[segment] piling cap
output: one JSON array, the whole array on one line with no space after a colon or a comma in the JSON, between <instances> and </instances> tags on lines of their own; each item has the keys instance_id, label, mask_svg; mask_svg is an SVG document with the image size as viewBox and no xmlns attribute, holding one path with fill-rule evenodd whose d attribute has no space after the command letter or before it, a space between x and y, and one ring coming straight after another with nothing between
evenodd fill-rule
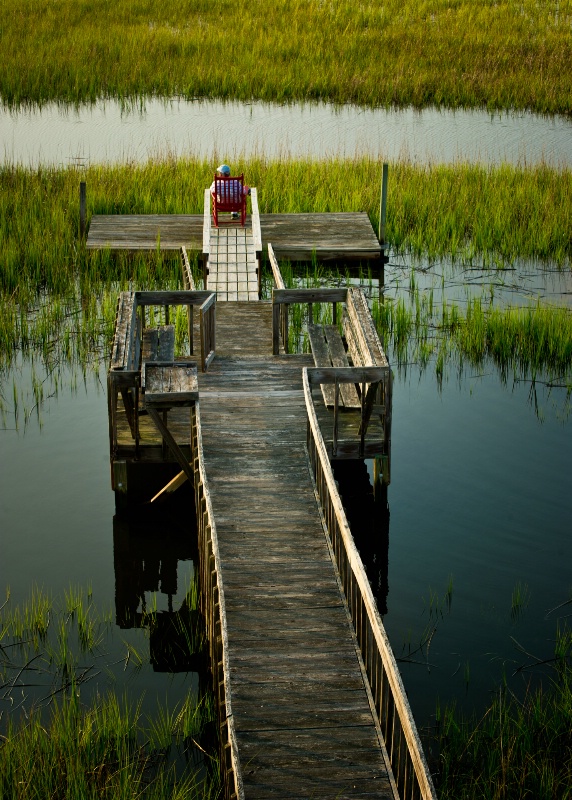
<instances>
[{"instance_id":1,"label":"piling cap","mask_svg":"<svg viewBox=\"0 0 572 800\"><path fill-rule=\"evenodd\" d=\"M231 172L230 168L227 164L222 164L217 168L217 172L221 174L226 176L230 176Z\"/></svg>"}]
</instances>

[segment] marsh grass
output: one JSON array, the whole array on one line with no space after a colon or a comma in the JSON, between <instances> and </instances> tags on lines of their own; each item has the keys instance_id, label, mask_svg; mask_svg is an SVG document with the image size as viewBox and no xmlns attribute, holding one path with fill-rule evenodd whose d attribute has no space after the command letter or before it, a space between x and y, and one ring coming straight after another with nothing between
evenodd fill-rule
<instances>
[{"instance_id":1,"label":"marsh grass","mask_svg":"<svg viewBox=\"0 0 572 800\"><path fill-rule=\"evenodd\" d=\"M77 103L115 96L136 107L145 96L257 99L282 102L322 100L367 105L482 107L493 109L528 108L543 113L571 113L572 105L571 7L569 0L510 3L479 3L463 0L453 3L429 0L421 6L413 0L355 4L348 0L291 2L263 0L255 4L226 1L179 3L169 0L115 6L101 0L86 3L63 0L56 7L47 0L36 3L2 0L3 69L0 74L0 97L12 107L51 100Z\"/></svg>"},{"instance_id":2,"label":"marsh grass","mask_svg":"<svg viewBox=\"0 0 572 800\"><path fill-rule=\"evenodd\" d=\"M132 658L136 666L121 698L116 690L113 666L108 664L107 644L114 631L110 613L96 611L90 589L70 586L62 601L34 588L28 601L13 608L9 594L0 609L0 797L17 799L51 797L84 798L205 798L218 796L218 766L215 758L205 751L216 714L211 693L188 691L176 706L167 698L152 715L143 716L141 695L135 704L128 696L138 692L135 680L144 657L129 643L123 672ZM204 634L188 629L185 638L189 647L203 647ZM188 587L186 602L190 609L197 609L197 587L194 579ZM147 625L153 621L152 614L141 623Z\"/></svg>"},{"instance_id":3,"label":"marsh grass","mask_svg":"<svg viewBox=\"0 0 572 800\"><path fill-rule=\"evenodd\" d=\"M470 298L464 310L459 303L445 301L436 304L432 292L422 292L415 287L412 295L373 301L372 312L384 345L393 350L398 365L416 363L423 369L433 360L437 379L442 381L447 364L456 364L461 374L466 364L482 369L486 363L495 364L504 383L512 375L516 380L543 380L572 392L572 313L569 309L536 303L531 306L496 308L483 297Z\"/></svg>"},{"instance_id":4,"label":"marsh grass","mask_svg":"<svg viewBox=\"0 0 572 800\"><path fill-rule=\"evenodd\" d=\"M539 683L531 679L519 697L504 684L497 690L484 713L467 717L457 712L454 706L438 711L439 723L433 745L440 761L435 763L437 788L441 799L470 800L485 799L519 800L525 796L547 800L572 797L572 675L570 633L565 629L557 631L552 673Z\"/></svg>"},{"instance_id":5,"label":"marsh grass","mask_svg":"<svg viewBox=\"0 0 572 800\"><path fill-rule=\"evenodd\" d=\"M140 165L26 169L4 166L0 168L0 238L2 242L0 278L0 412L4 420L11 415L17 428L26 424L50 394L57 394L61 376L71 369L77 383L96 377L109 354L119 290L133 288L176 288L182 284L178 259L163 252L131 255L107 251L87 252L78 239L78 190L80 179L87 182L88 214L201 213L203 190L212 177L212 164L197 159L179 160L167 158ZM571 257L572 172L544 167L417 167L405 162L392 164L387 232L395 251L411 258L448 258L452 264L473 265L498 277L499 267L517 257L536 259L540 267L569 269ZM442 381L452 357L472 363L494 361L507 378L513 368L534 376L546 370L566 385L570 355L569 311L539 307L526 310L491 310L482 298L465 309L437 300L438 290L421 291L413 269L406 292L373 308L381 333L402 363L412 358L424 368L434 359L437 380ZM377 229L381 164L377 159L361 158L323 161L253 158L236 164L258 188L262 212L366 210ZM344 271L330 271L314 262L304 275L285 265L286 280L297 285L342 285L350 279ZM305 308L292 307L291 350L308 350ZM32 361L31 389L24 397L17 381L11 386L5 381L20 355ZM182 352L187 338L182 308L175 317L177 349ZM330 308L314 308L317 320L329 322ZM362 287L372 286L372 276L364 271L359 279ZM196 253L192 265L199 277Z\"/></svg>"}]
</instances>

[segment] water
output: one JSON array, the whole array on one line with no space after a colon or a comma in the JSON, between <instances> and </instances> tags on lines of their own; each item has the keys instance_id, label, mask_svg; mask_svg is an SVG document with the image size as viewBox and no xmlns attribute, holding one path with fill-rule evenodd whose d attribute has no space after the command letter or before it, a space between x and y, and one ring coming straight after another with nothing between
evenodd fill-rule
<instances>
[{"instance_id":1,"label":"water","mask_svg":"<svg viewBox=\"0 0 572 800\"><path fill-rule=\"evenodd\" d=\"M537 407L531 401L529 384L503 385L494 367L474 375L468 369L460 384L453 369L440 390L431 367L422 374L413 366L395 374L391 478L389 490L389 550L383 533L365 546L364 558L380 572L380 609L386 605L385 624L400 665L415 716L421 725L431 724L436 705L453 699L466 708L482 708L496 680L526 660L511 637L540 658L551 657L558 612L546 617L546 611L571 598L572 541L568 533L572 507L568 466L572 442L570 423L563 414L565 394L537 388ZM95 601L121 617L125 608L141 609L143 598L150 606L155 590L160 609L168 610L167 577L175 572L178 586L170 602L176 610L192 572L192 530L181 526L186 514L174 509L152 533L137 522L116 518L110 485L106 396L98 380L90 379L72 392L65 386L41 407L38 424L37 412L20 411L20 430L15 429L7 412L6 430L0 431L2 445L0 515L2 535L1 586L9 585L15 602L27 597L33 583L59 595L71 584L92 587ZM150 708L168 691L175 702L198 678L178 676L175 682L148 667L138 678L137 691L145 691ZM140 631L118 630L115 658L124 658L128 641L151 657L149 639ZM519 618L511 615L512 593L519 582L525 588L529 601ZM26 363L16 375L21 386L30 380ZM443 600L452 581L452 608ZM430 647L417 648L432 630Z\"/></svg>"},{"instance_id":2,"label":"water","mask_svg":"<svg viewBox=\"0 0 572 800\"><path fill-rule=\"evenodd\" d=\"M529 384L503 386L495 368L457 380L453 372L440 390L431 367L421 375L414 366L395 375L391 483L388 494L390 515L377 539L361 544L384 608L385 622L419 724L430 724L437 704L453 699L466 708L482 708L494 683L526 660L515 641L540 658L550 658L557 619L569 610L546 613L572 596L572 544L569 534L572 505L568 467L572 441L562 390L550 393L541 386L531 398ZM117 519L110 485L105 370L72 393L65 378L58 395L45 401L37 414L32 396L22 404L17 431L10 412L11 386L30 384L30 366L24 361L5 377L0 394L7 408L6 429L0 431L0 589L9 585L15 603L28 597L33 584L59 595L71 585L91 586L96 603L118 615L157 602L160 609L178 608L193 571L192 530L180 527L184 514L167 515L155 538L138 520ZM374 111L323 106L283 106L149 101L143 112L125 112L113 102L73 111L49 106L41 112L0 112L0 144L4 161L28 164L144 160L157 154L199 155L216 160L243 154L320 156L357 154L438 162L467 159L485 162L572 164L572 123L525 114L491 115L484 112ZM535 269L533 264L516 264L514 271L463 270L442 261L416 270L416 284L459 302L471 294L494 293L500 302L524 303L536 298L571 305L570 273ZM151 643L143 630L118 629L110 658L123 659L129 642L149 657L137 678L137 693L145 692L144 711L150 712L159 698L179 699L200 680L195 672L170 678L151 669ZM385 270L389 297L409 291L411 263L394 259ZM512 592L519 583L529 600L521 615L511 614ZM448 586L452 586L450 609L445 599Z\"/></svg>"},{"instance_id":3,"label":"water","mask_svg":"<svg viewBox=\"0 0 572 800\"><path fill-rule=\"evenodd\" d=\"M48 398L39 409L32 408L34 401L25 389L31 385L30 363L20 361L0 387L4 398L14 378L20 387L21 399L17 430L13 416L5 418L5 428L0 430L0 547L0 606L9 587L12 606L27 601L34 586L63 602L64 592L72 587L91 588L96 607L102 612L109 612L118 625L112 636L105 637L105 653L94 660L99 670L102 664L113 665L88 684L85 691L92 695L114 683L120 696L127 685L145 714L151 714L166 700L173 706L198 687L200 676L187 665L172 665L178 674L168 674L150 663L158 657L148 630L125 623L129 611L141 613L144 606L162 612L179 611L193 574L193 528L186 525L189 497L183 514L175 507L155 521L152 534L141 520L115 517L115 499L110 487L108 423L104 372L71 389L77 383L75 376L63 374L57 397ZM143 656L143 667L135 672L124 669L128 644ZM36 365L35 374L44 377Z\"/></svg>"},{"instance_id":4,"label":"water","mask_svg":"<svg viewBox=\"0 0 572 800\"><path fill-rule=\"evenodd\" d=\"M53 104L37 109L12 112L0 108L0 159L25 165L143 161L158 155L201 156L215 161L232 159L235 155L306 156L314 158L366 154L391 160L408 158L415 162L445 163L460 160L535 164L542 161L557 167L572 165L572 121L562 117L544 117L524 112L494 113L474 111L371 109L323 104L273 105L259 102L245 103L216 101L148 100L142 109L126 110L119 102L105 101L75 110Z\"/></svg>"}]
</instances>

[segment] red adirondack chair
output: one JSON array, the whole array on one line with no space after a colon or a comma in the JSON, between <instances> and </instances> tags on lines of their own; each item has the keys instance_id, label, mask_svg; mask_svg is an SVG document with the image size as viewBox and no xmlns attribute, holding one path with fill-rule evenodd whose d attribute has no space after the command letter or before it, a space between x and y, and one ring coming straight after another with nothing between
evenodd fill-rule
<instances>
[{"instance_id":1,"label":"red adirondack chair","mask_svg":"<svg viewBox=\"0 0 572 800\"><path fill-rule=\"evenodd\" d=\"M215 173L214 180L214 189L212 192L212 209L214 225L218 227L218 212L236 212L240 213L240 217L241 225L244 226L246 221L246 195L244 189L244 178L243 174L236 176L222 176Z\"/></svg>"}]
</instances>

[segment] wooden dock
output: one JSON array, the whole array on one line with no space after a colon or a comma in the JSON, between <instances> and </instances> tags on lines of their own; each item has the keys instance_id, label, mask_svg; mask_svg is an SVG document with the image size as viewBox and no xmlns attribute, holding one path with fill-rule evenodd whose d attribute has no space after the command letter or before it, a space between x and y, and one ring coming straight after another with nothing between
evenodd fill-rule
<instances>
[{"instance_id":1,"label":"wooden dock","mask_svg":"<svg viewBox=\"0 0 572 800\"><path fill-rule=\"evenodd\" d=\"M112 484L118 499L129 497L136 483L137 496L159 503L187 479L194 488L198 533L201 606L205 618L220 729L221 767L225 798L393 798L435 800L435 793L400 677L365 571L351 534L330 466L330 460L372 457L379 461L378 477L388 483L391 407L391 373L360 290L286 290L271 249L275 282L272 302L216 302L215 292L194 290L186 253L182 251L186 292L124 292L120 298L108 385ZM349 349L338 365L340 340L333 345L335 326L327 327L328 338L313 355L288 355L288 307L296 302L307 306L310 324L315 303L333 303L333 319L343 323ZM200 361L175 351L168 307L184 305L189 311L189 343L200 343ZM148 328L145 310L148 305L162 306L160 327ZM359 402L341 408L342 387L353 387ZM166 468L154 484L141 479L153 466Z\"/></svg>"},{"instance_id":2,"label":"wooden dock","mask_svg":"<svg viewBox=\"0 0 572 800\"><path fill-rule=\"evenodd\" d=\"M277 258L295 261L310 261L314 254L319 261L338 260L380 261L382 250L366 212L353 213L291 214L260 214L262 245L265 251L269 241L273 244ZM87 250L120 250L132 252L177 251L184 245L189 252L203 253L203 215L93 215L90 222L86 245ZM252 215L247 215L246 228L252 227Z\"/></svg>"},{"instance_id":3,"label":"wooden dock","mask_svg":"<svg viewBox=\"0 0 572 800\"><path fill-rule=\"evenodd\" d=\"M306 419L301 366L313 364L311 358L271 357L268 346L260 348L252 334L262 327L271 330L270 304L244 304L236 316L234 307L220 306L217 327L217 357L200 382L200 407L203 453L217 531L226 601L226 627L228 636L232 708L243 775L245 798L363 797L395 798L381 733L371 709L359 657L324 532L305 451Z\"/></svg>"}]
</instances>

